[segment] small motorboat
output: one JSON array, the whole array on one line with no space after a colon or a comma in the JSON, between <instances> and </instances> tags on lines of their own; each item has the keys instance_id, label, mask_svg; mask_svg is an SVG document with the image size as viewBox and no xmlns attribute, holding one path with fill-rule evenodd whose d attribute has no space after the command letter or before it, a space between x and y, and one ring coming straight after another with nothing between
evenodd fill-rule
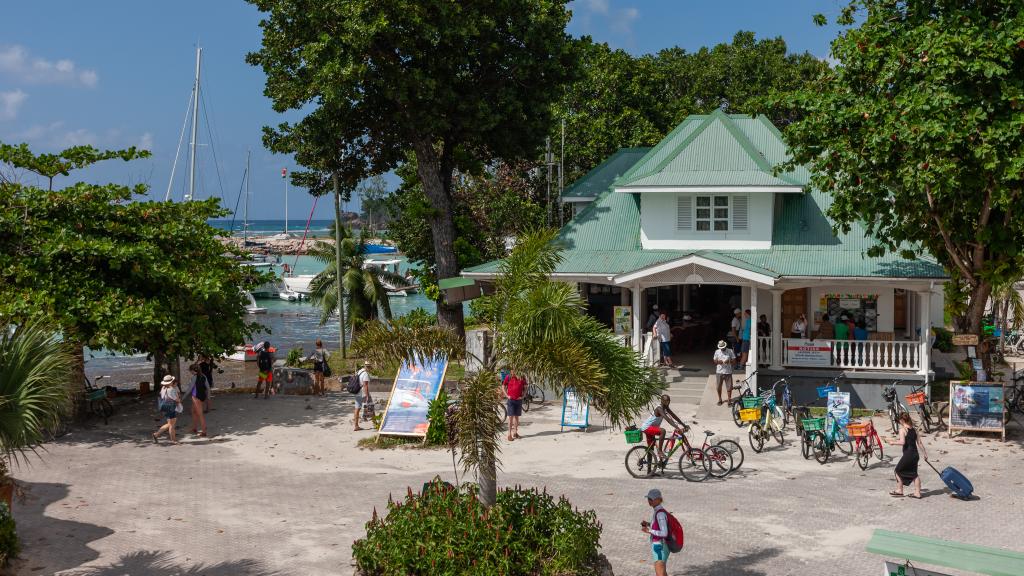
<instances>
[{"instance_id":1,"label":"small motorboat","mask_svg":"<svg viewBox=\"0 0 1024 576\"><path fill-rule=\"evenodd\" d=\"M295 301L300 300L301 296L299 293L286 288L278 292L278 296L281 300L290 301Z\"/></svg>"},{"instance_id":2,"label":"small motorboat","mask_svg":"<svg viewBox=\"0 0 1024 576\"><path fill-rule=\"evenodd\" d=\"M249 362L255 362L259 351L255 345L248 344L244 346L236 346L235 353L225 356L225 359L230 361ZM272 347L268 349L272 354L276 352L276 348Z\"/></svg>"}]
</instances>

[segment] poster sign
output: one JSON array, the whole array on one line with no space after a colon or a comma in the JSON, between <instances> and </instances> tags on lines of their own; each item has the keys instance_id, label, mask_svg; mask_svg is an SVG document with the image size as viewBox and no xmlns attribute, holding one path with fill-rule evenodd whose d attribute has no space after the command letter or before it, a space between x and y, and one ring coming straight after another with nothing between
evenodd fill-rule
<instances>
[{"instance_id":1,"label":"poster sign","mask_svg":"<svg viewBox=\"0 0 1024 576\"><path fill-rule=\"evenodd\" d=\"M849 423L851 411L850 400L850 392L828 392L828 397L827 408L828 418L837 422L840 430L846 430ZM829 424L827 433L831 433L832 428Z\"/></svg>"},{"instance_id":2,"label":"poster sign","mask_svg":"<svg viewBox=\"0 0 1024 576\"><path fill-rule=\"evenodd\" d=\"M615 335L629 335L632 330L632 306L615 306L613 314L613 323Z\"/></svg>"},{"instance_id":3,"label":"poster sign","mask_svg":"<svg viewBox=\"0 0 1024 576\"><path fill-rule=\"evenodd\" d=\"M822 367L827 367L832 365L832 352L831 347L828 341L818 341L802 339L792 339L786 339L786 365L791 366Z\"/></svg>"},{"instance_id":4,"label":"poster sign","mask_svg":"<svg viewBox=\"0 0 1024 576\"><path fill-rule=\"evenodd\" d=\"M563 401L561 421L561 427L573 427L586 429L589 425L589 403L588 399L578 396L572 388L566 388L563 394Z\"/></svg>"},{"instance_id":5,"label":"poster sign","mask_svg":"<svg viewBox=\"0 0 1024 576\"><path fill-rule=\"evenodd\" d=\"M999 432L1005 440L1004 416L1004 389L1002 383L958 382L951 382L950 399L949 430L983 431Z\"/></svg>"},{"instance_id":6,"label":"poster sign","mask_svg":"<svg viewBox=\"0 0 1024 576\"><path fill-rule=\"evenodd\" d=\"M893 562L885 561L883 576L950 576L945 573L940 573L903 564L898 564Z\"/></svg>"},{"instance_id":7,"label":"poster sign","mask_svg":"<svg viewBox=\"0 0 1024 576\"><path fill-rule=\"evenodd\" d=\"M979 338L977 334L954 334L952 337L952 342L954 346L977 346L979 342Z\"/></svg>"},{"instance_id":8,"label":"poster sign","mask_svg":"<svg viewBox=\"0 0 1024 576\"><path fill-rule=\"evenodd\" d=\"M425 437L429 424L427 416L429 402L437 398L443 383L448 363L447 358L443 356L437 356L433 358L419 358L411 364L404 362L397 373L388 404L383 417L379 434L388 435Z\"/></svg>"},{"instance_id":9,"label":"poster sign","mask_svg":"<svg viewBox=\"0 0 1024 576\"><path fill-rule=\"evenodd\" d=\"M861 300L854 298L843 298L839 300L839 306L844 309L849 310L859 310L861 307Z\"/></svg>"}]
</instances>

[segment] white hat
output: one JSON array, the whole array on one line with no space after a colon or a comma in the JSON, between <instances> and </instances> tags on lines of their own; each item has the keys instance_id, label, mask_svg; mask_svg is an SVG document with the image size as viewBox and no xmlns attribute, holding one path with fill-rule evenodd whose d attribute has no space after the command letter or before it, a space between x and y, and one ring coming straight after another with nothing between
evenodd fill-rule
<instances>
[{"instance_id":1,"label":"white hat","mask_svg":"<svg viewBox=\"0 0 1024 576\"><path fill-rule=\"evenodd\" d=\"M652 307L653 310L658 310L658 308L659 308L657 304L654 304Z\"/></svg>"},{"instance_id":2,"label":"white hat","mask_svg":"<svg viewBox=\"0 0 1024 576\"><path fill-rule=\"evenodd\" d=\"M725 340L719 340L717 346L718 349L724 349L728 346Z\"/></svg>"},{"instance_id":3,"label":"white hat","mask_svg":"<svg viewBox=\"0 0 1024 576\"><path fill-rule=\"evenodd\" d=\"M736 308L735 310L734 308L734 314L738 314L742 313L742 310L740 308Z\"/></svg>"},{"instance_id":4,"label":"white hat","mask_svg":"<svg viewBox=\"0 0 1024 576\"><path fill-rule=\"evenodd\" d=\"M168 386L172 385L175 381L175 377L171 375L168 374L163 377L161 384L164 386Z\"/></svg>"}]
</instances>

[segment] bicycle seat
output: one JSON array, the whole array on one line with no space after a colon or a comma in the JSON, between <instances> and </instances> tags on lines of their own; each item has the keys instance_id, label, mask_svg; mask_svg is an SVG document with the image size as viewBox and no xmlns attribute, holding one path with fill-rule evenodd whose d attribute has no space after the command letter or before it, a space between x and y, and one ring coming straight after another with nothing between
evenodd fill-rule
<instances>
[{"instance_id":1,"label":"bicycle seat","mask_svg":"<svg viewBox=\"0 0 1024 576\"><path fill-rule=\"evenodd\" d=\"M711 431L707 430L704 431L704 432L706 436L713 436L715 433Z\"/></svg>"}]
</instances>

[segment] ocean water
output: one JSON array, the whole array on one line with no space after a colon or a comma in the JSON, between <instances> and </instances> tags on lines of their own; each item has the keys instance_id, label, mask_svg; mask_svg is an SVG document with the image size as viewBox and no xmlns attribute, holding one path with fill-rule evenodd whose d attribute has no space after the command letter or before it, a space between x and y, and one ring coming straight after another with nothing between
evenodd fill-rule
<instances>
[{"instance_id":1,"label":"ocean water","mask_svg":"<svg viewBox=\"0 0 1024 576\"><path fill-rule=\"evenodd\" d=\"M285 232L285 219L263 219L261 220L249 220L248 229L250 235L271 235ZM231 231L232 235L241 236L242 232L243 222L241 218L234 219L212 219L208 221L210 225L225 231ZM315 219L309 221L309 235L322 236L328 232L332 219ZM305 219L293 219L289 218L287 227L290 234L302 235L306 229L307 223Z\"/></svg>"}]
</instances>

